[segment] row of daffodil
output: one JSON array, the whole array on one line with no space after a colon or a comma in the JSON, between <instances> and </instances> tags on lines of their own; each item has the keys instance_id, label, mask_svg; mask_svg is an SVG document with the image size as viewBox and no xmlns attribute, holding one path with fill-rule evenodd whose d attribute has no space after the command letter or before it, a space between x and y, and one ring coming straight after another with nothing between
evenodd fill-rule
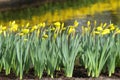
<instances>
[{"instance_id":1,"label":"row of daffodil","mask_svg":"<svg viewBox=\"0 0 120 80\"><path fill-rule=\"evenodd\" d=\"M75 34L76 30L77 26L78 28L79 23L76 21L74 21L74 24L69 26L70 27L66 27L65 28L64 23L56 22L51 25L48 26L45 22L34 25L32 25L29 23L27 23L21 26L14 21L10 21L9 24L10 25L5 26L7 25L0 25L0 34L2 34L7 35L5 34L9 32L9 33L13 32L11 33L16 33L21 36L24 35L28 34L32 32L37 31L37 35L41 32L39 31L43 29L41 28L45 28L43 32L44 32L44 35L42 36L46 37L49 36L45 33L49 30L46 29L50 28L51 31L54 31L55 35L54 35L55 37L57 33L58 35L58 33L63 31L66 30L68 31L68 35L72 33L73 34ZM97 25L96 21L94 21L94 25L92 26L91 27L91 23L89 20L87 23L87 26L82 26L82 34L88 33L88 32L93 34L96 35L104 35L112 33L114 33L113 36L120 33L120 31L119 27L118 27L111 23L110 24L104 23L99 24L101 25Z\"/></svg>"},{"instance_id":2,"label":"row of daffodil","mask_svg":"<svg viewBox=\"0 0 120 80\"><path fill-rule=\"evenodd\" d=\"M34 25L32 25L29 23L27 23L21 26L14 21L10 21L9 24L10 25L5 26L7 25L0 25L0 34L3 34L5 37L7 33L8 34L14 33L20 36L28 35L29 34L35 31L37 32L36 35L39 36L39 34L42 30L43 34L43 37L47 38L48 36L48 35L47 33L50 28L50 31L53 31L55 35L54 36L54 37L58 35L56 34L63 32L61 31L66 31L67 30L68 35L72 33L73 35L75 33L75 29L77 28L79 23L76 21L75 20L74 24L68 27L66 27L65 28L64 23L59 22L55 22L52 24L48 26L45 22Z\"/></svg>"},{"instance_id":3,"label":"row of daffodil","mask_svg":"<svg viewBox=\"0 0 120 80\"><path fill-rule=\"evenodd\" d=\"M57 70L63 69L65 73L65 76L70 77L72 77L73 72L75 63L77 56L78 56L80 64L84 65L88 72L88 76L97 77L99 76L102 71L102 70L110 72L109 73L109 77L113 73L114 73L116 66L116 64L120 65L116 60L119 61L118 56L120 59L120 53L119 49L120 45L120 41L119 37L114 38L119 33L120 33L120 29L116 26L113 24L102 23L98 26L95 20L94 25L94 27L92 27L92 23L89 21L87 22L87 26L82 26L81 28L81 32L75 32L79 25L79 22L75 21L72 25L68 26L64 26L64 23L58 22L56 22L50 25L45 24L47 23L42 23L34 25L32 25L28 23L22 26L19 26L15 21L8 23L10 24L6 26L1 25L0 30L1 31L0 36L0 73L3 68L6 72L6 75L10 74L10 70L12 69L18 77L19 75L21 80L22 79L24 70L27 73L32 66L35 70L35 75L37 75L41 79L44 69L53 79L54 75L54 71ZM112 34L112 35L114 37L108 36Z\"/></svg>"},{"instance_id":4,"label":"row of daffodil","mask_svg":"<svg viewBox=\"0 0 120 80\"><path fill-rule=\"evenodd\" d=\"M97 25L97 23L95 20L93 26L90 25L92 25L90 21L88 21L87 24L87 26L82 26L82 35L84 35L86 33L90 33L92 35L99 35L103 36L104 35L111 34L111 32L114 37L115 35L120 33L120 31L119 27L118 27L112 23L108 24L109 23L100 23L100 25Z\"/></svg>"}]
</instances>

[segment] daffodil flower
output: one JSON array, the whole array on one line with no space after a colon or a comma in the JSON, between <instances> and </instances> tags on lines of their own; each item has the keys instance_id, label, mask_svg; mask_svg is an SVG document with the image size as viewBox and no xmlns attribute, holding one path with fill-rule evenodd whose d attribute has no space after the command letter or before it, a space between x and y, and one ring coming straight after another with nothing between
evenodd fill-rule
<instances>
[{"instance_id":1,"label":"daffodil flower","mask_svg":"<svg viewBox=\"0 0 120 80\"><path fill-rule=\"evenodd\" d=\"M74 27L78 27L79 24L77 20L75 20L74 23Z\"/></svg>"},{"instance_id":2,"label":"daffodil flower","mask_svg":"<svg viewBox=\"0 0 120 80\"><path fill-rule=\"evenodd\" d=\"M28 28L30 25L30 23L28 22L25 27Z\"/></svg>"},{"instance_id":3,"label":"daffodil flower","mask_svg":"<svg viewBox=\"0 0 120 80\"><path fill-rule=\"evenodd\" d=\"M2 26L2 30L5 31L7 29L5 25L3 28Z\"/></svg>"},{"instance_id":4,"label":"daffodil flower","mask_svg":"<svg viewBox=\"0 0 120 80\"><path fill-rule=\"evenodd\" d=\"M91 23L90 22L89 20L87 23L88 28L89 27Z\"/></svg>"},{"instance_id":5,"label":"daffodil flower","mask_svg":"<svg viewBox=\"0 0 120 80\"><path fill-rule=\"evenodd\" d=\"M55 27L60 27L61 23L60 25L60 22L56 22L54 23Z\"/></svg>"},{"instance_id":6,"label":"daffodil flower","mask_svg":"<svg viewBox=\"0 0 120 80\"><path fill-rule=\"evenodd\" d=\"M29 33L29 29L22 29L22 31L24 34L28 34Z\"/></svg>"},{"instance_id":7,"label":"daffodil flower","mask_svg":"<svg viewBox=\"0 0 120 80\"><path fill-rule=\"evenodd\" d=\"M21 32L22 33L17 34L20 36L23 36L25 34Z\"/></svg>"},{"instance_id":8,"label":"daffodil flower","mask_svg":"<svg viewBox=\"0 0 120 80\"><path fill-rule=\"evenodd\" d=\"M19 25L15 24L10 28L10 31L15 32L18 30L18 26Z\"/></svg>"},{"instance_id":9,"label":"daffodil flower","mask_svg":"<svg viewBox=\"0 0 120 80\"><path fill-rule=\"evenodd\" d=\"M101 34L103 35L108 34L110 33L110 29L104 29Z\"/></svg>"},{"instance_id":10,"label":"daffodil flower","mask_svg":"<svg viewBox=\"0 0 120 80\"><path fill-rule=\"evenodd\" d=\"M104 23L103 27L104 29L107 25L107 23Z\"/></svg>"},{"instance_id":11,"label":"daffodil flower","mask_svg":"<svg viewBox=\"0 0 120 80\"><path fill-rule=\"evenodd\" d=\"M57 32L59 32L61 23L59 22L55 22L54 25L56 29L55 32L59 33Z\"/></svg>"},{"instance_id":12,"label":"daffodil flower","mask_svg":"<svg viewBox=\"0 0 120 80\"><path fill-rule=\"evenodd\" d=\"M75 31L75 28L72 26L70 26L68 31L68 35L70 35L72 32L74 35Z\"/></svg>"},{"instance_id":13,"label":"daffodil flower","mask_svg":"<svg viewBox=\"0 0 120 80\"><path fill-rule=\"evenodd\" d=\"M39 28L37 27L39 26L35 25L31 28L35 30Z\"/></svg>"},{"instance_id":14,"label":"daffodil flower","mask_svg":"<svg viewBox=\"0 0 120 80\"><path fill-rule=\"evenodd\" d=\"M48 36L49 35L45 34L43 36L44 39L48 38Z\"/></svg>"},{"instance_id":15,"label":"daffodil flower","mask_svg":"<svg viewBox=\"0 0 120 80\"><path fill-rule=\"evenodd\" d=\"M98 31L93 31L94 34L100 34L100 32Z\"/></svg>"},{"instance_id":16,"label":"daffodil flower","mask_svg":"<svg viewBox=\"0 0 120 80\"><path fill-rule=\"evenodd\" d=\"M103 29L100 25L98 28L97 26L97 31L102 31Z\"/></svg>"},{"instance_id":17,"label":"daffodil flower","mask_svg":"<svg viewBox=\"0 0 120 80\"><path fill-rule=\"evenodd\" d=\"M113 30L111 31L115 30L115 26L112 24L109 25L110 29L111 30Z\"/></svg>"}]
</instances>

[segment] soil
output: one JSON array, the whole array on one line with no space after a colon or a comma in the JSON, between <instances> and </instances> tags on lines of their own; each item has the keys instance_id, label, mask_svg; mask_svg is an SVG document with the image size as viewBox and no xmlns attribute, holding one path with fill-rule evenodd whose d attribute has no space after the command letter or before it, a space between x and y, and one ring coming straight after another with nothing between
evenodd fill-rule
<instances>
[{"instance_id":1,"label":"soil","mask_svg":"<svg viewBox=\"0 0 120 80\"><path fill-rule=\"evenodd\" d=\"M54 76L54 78L50 78L50 75L49 77L45 71L43 74L43 78L42 76L41 80L120 80L120 68L116 68L116 70L114 74L110 77L109 78L107 73L103 73L99 76L101 77L96 78L88 77L87 75L87 71L83 68L85 67L77 66L74 68L73 77L69 78L65 77L64 71L63 70L59 71L55 71ZM5 72L3 69L2 72L0 74L0 80L19 80L19 77L16 77L14 73L13 74L12 70L10 74L6 76L5 73ZM39 80L39 78L38 77L34 75L34 70L35 69L31 68L28 73L23 75L23 80Z\"/></svg>"}]
</instances>

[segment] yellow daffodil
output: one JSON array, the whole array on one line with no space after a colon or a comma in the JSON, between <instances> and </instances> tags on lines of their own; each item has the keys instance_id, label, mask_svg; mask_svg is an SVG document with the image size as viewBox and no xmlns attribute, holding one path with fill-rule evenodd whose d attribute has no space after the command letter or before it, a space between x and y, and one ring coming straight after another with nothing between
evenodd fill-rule
<instances>
[{"instance_id":1,"label":"yellow daffodil","mask_svg":"<svg viewBox=\"0 0 120 80\"><path fill-rule=\"evenodd\" d=\"M88 21L87 24L88 28L90 25L90 21Z\"/></svg>"},{"instance_id":2,"label":"yellow daffodil","mask_svg":"<svg viewBox=\"0 0 120 80\"><path fill-rule=\"evenodd\" d=\"M35 30L38 29L38 26L35 25L31 28Z\"/></svg>"},{"instance_id":3,"label":"yellow daffodil","mask_svg":"<svg viewBox=\"0 0 120 80\"><path fill-rule=\"evenodd\" d=\"M14 21L10 24L14 25L15 23L15 21Z\"/></svg>"},{"instance_id":4,"label":"yellow daffodil","mask_svg":"<svg viewBox=\"0 0 120 80\"><path fill-rule=\"evenodd\" d=\"M10 31L15 32L18 30L18 26L19 25L15 24L10 28Z\"/></svg>"},{"instance_id":5,"label":"yellow daffodil","mask_svg":"<svg viewBox=\"0 0 120 80\"><path fill-rule=\"evenodd\" d=\"M115 30L115 26L112 24L109 25L110 29L111 30Z\"/></svg>"},{"instance_id":6,"label":"yellow daffodil","mask_svg":"<svg viewBox=\"0 0 120 80\"><path fill-rule=\"evenodd\" d=\"M115 34L119 34L120 33L120 29L118 27L117 29L116 27Z\"/></svg>"},{"instance_id":7,"label":"yellow daffodil","mask_svg":"<svg viewBox=\"0 0 120 80\"><path fill-rule=\"evenodd\" d=\"M30 25L30 23L28 22L25 27L28 28Z\"/></svg>"},{"instance_id":8,"label":"yellow daffodil","mask_svg":"<svg viewBox=\"0 0 120 80\"><path fill-rule=\"evenodd\" d=\"M41 27L42 25L42 23L40 23L37 25Z\"/></svg>"},{"instance_id":9,"label":"yellow daffodil","mask_svg":"<svg viewBox=\"0 0 120 80\"><path fill-rule=\"evenodd\" d=\"M56 22L54 23L55 27L60 27L61 23L60 22Z\"/></svg>"},{"instance_id":10,"label":"yellow daffodil","mask_svg":"<svg viewBox=\"0 0 120 80\"><path fill-rule=\"evenodd\" d=\"M22 36L24 35L24 33L20 33L17 35Z\"/></svg>"},{"instance_id":11,"label":"yellow daffodil","mask_svg":"<svg viewBox=\"0 0 120 80\"><path fill-rule=\"evenodd\" d=\"M104 29L101 34L103 35L108 34L110 33L110 29Z\"/></svg>"},{"instance_id":12,"label":"yellow daffodil","mask_svg":"<svg viewBox=\"0 0 120 80\"><path fill-rule=\"evenodd\" d=\"M98 31L93 31L94 34L100 34L100 32Z\"/></svg>"},{"instance_id":13,"label":"yellow daffodil","mask_svg":"<svg viewBox=\"0 0 120 80\"><path fill-rule=\"evenodd\" d=\"M55 29L54 27L49 30L53 31L55 30Z\"/></svg>"},{"instance_id":14,"label":"yellow daffodil","mask_svg":"<svg viewBox=\"0 0 120 80\"><path fill-rule=\"evenodd\" d=\"M2 30L5 31L7 29L5 25L3 28L2 26Z\"/></svg>"},{"instance_id":15,"label":"yellow daffodil","mask_svg":"<svg viewBox=\"0 0 120 80\"><path fill-rule=\"evenodd\" d=\"M55 22L54 25L56 29L55 32L59 33L57 32L59 32L61 23L59 22Z\"/></svg>"},{"instance_id":16,"label":"yellow daffodil","mask_svg":"<svg viewBox=\"0 0 120 80\"><path fill-rule=\"evenodd\" d=\"M29 33L29 29L22 29L22 31L24 34L28 34Z\"/></svg>"},{"instance_id":17,"label":"yellow daffodil","mask_svg":"<svg viewBox=\"0 0 120 80\"><path fill-rule=\"evenodd\" d=\"M34 30L33 27L30 31L31 32L35 31Z\"/></svg>"},{"instance_id":18,"label":"yellow daffodil","mask_svg":"<svg viewBox=\"0 0 120 80\"><path fill-rule=\"evenodd\" d=\"M102 31L103 29L103 28L99 26L98 28L97 26L97 31Z\"/></svg>"},{"instance_id":19,"label":"yellow daffodil","mask_svg":"<svg viewBox=\"0 0 120 80\"><path fill-rule=\"evenodd\" d=\"M61 24L61 28L60 32L67 29L64 27L64 23Z\"/></svg>"},{"instance_id":20,"label":"yellow daffodil","mask_svg":"<svg viewBox=\"0 0 120 80\"><path fill-rule=\"evenodd\" d=\"M46 22L42 23L42 27L45 27L45 23Z\"/></svg>"},{"instance_id":21,"label":"yellow daffodil","mask_svg":"<svg viewBox=\"0 0 120 80\"><path fill-rule=\"evenodd\" d=\"M48 36L49 35L45 34L43 36L44 39L48 38Z\"/></svg>"},{"instance_id":22,"label":"yellow daffodil","mask_svg":"<svg viewBox=\"0 0 120 80\"><path fill-rule=\"evenodd\" d=\"M77 20L75 20L74 23L74 27L78 27L79 24Z\"/></svg>"},{"instance_id":23,"label":"yellow daffodil","mask_svg":"<svg viewBox=\"0 0 120 80\"><path fill-rule=\"evenodd\" d=\"M120 33L120 30L119 30L117 31L116 32L116 33Z\"/></svg>"},{"instance_id":24,"label":"yellow daffodil","mask_svg":"<svg viewBox=\"0 0 120 80\"><path fill-rule=\"evenodd\" d=\"M61 27L64 28L64 23L62 23Z\"/></svg>"},{"instance_id":25,"label":"yellow daffodil","mask_svg":"<svg viewBox=\"0 0 120 80\"><path fill-rule=\"evenodd\" d=\"M0 30L0 35L2 32L2 30Z\"/></svg>"},{"instance_id":26,"label":"yellow daffodil","mask_svg":"<svg viewBox=\"0 0 120 80\"><path fill-rule=\"evenodd\" d=\"M104 29L107 25L107 23L104 23L103 27Z\"/></svg>"},{"instance_id":27,"label":"yellow daffodil","mask_svg":"<svg viewBox=\"0 0 120 80\"><path fill-rule=\"evenodd\" d=\"M45 22L43 23L39 23L38 26L44 28L45 26Z\"/></svg>"},{"instance_id":28,"label":"yellow daffodil","mask_svg":"<svg viewBox=\"0 0 120 80\"><path fill-rule=\"evenodd\" d=\"M75 31L75 28L72 26L71 25L68 31L68 35L70 35L72 32L74 35Z\"/></svg>"},{"instance_id":29,"label":"yellow daffodil","mask_svg":"<svg viewBox=\"0 0 120 80\"><path fill-rule=\"evenodd\" d=\"M113 38L116 34L120 34L120 29L117 27L113 35Z\"/></svg>"}]
</instances>

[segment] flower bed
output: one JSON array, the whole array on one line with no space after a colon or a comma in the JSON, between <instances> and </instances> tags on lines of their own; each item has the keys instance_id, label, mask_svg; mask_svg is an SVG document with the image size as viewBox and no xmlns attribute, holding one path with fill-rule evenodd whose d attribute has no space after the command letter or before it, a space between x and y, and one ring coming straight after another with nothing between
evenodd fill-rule
<instances>
[{"instance_id":1,"label":"flower bed","mask_svg":"<svg viewBox=\"0 0 120 80\"><path fill-rule=\"evenodd\" d=\"M10 73L11 69L13 71L12 72L21 79L23 78L23 73L28 73L28 71L32 68L34 68L34 74L40 78L41 78L44 72L45 72L52 78L54 78L54 73L56 70L59 71L63 70L64 73L66 77L72 77L75 64L77 60L77 58L79 58L78 63L79 66L84 66L84 68L87 72L87 75L93 77L99 77L102 72L107 72L110 77L115 71L115 67L120 67L119 59L120 61L120 53L119 49L120 45L120 34L119 36L120 31L119 27L118 27L111 23L110 24L104 23L99 24L101 25L97 25L96 21L94 22L94 26L91 26L91 22L89 21L87 22L87 26L82 26L82 31L80 32L76 32L76 28L77 28L79 24L76 20L73 25L65 26L64 27L64 23L57 22L47 25L45 24L47 23L41 23L34 25L32 25L29 23L26 24L21 26L19 25L14 21L10 22L9 21L9 25L1 25L0 28L0 71L5 70L5 75L11 74Z\"/></svg>"}]
</instances>

